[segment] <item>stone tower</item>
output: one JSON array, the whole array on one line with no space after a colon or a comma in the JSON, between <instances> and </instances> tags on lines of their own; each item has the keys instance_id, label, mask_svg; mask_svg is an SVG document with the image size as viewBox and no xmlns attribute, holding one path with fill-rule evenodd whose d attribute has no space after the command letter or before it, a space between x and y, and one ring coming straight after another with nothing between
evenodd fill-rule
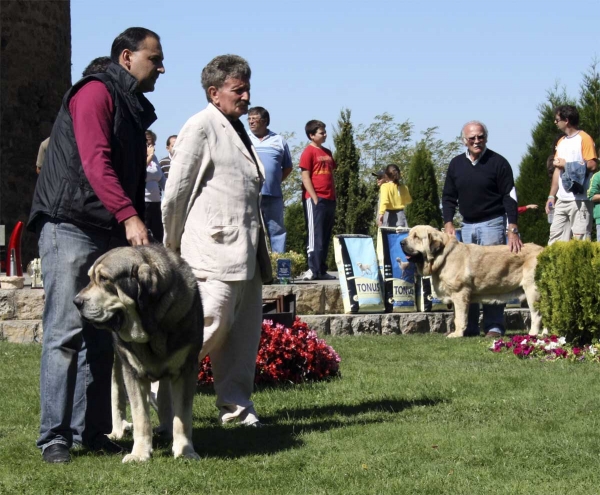
<instances>
[{"instance_id":1,"label":"stone tower","mask_svg":"<svg viewBox=\"0 0 600 495\"><path fill-rule=\"evenodd\" d=\"M6 243L15 224L20 220L27 222L36 181L35 163L40 142L50 135L51 127L59 109L63 95L71 86L71 41L70 0L2 0L0 7L0 35L1 39L0 76L1 123L0 132L0 225L6 225ZM28 261L38 256L37 237L27 231L22 238L24 270Z\"/></svg>"}]
</instances>

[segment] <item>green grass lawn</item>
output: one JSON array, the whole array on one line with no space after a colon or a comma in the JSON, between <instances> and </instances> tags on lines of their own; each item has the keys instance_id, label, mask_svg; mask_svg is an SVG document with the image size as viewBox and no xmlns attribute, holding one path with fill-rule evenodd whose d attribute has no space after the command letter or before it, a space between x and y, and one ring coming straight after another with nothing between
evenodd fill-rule
<instances>
[{"instance_id":1,"label":"green grass lawn","mask_svg":"<svg viewBox=\"0 0 600 495\"><path fill-rule=\"evenodd\" d=\"M257 410L267 426L261 429L218 426L213 395L207 391L199 391L194 406L194 443L202 461L173 460L168 445L156 445L153 459L146 464L122 465L122 456L98 456L76 452L70 465L45 465L35 445L39 418L38 370L41 347L0 343L0 494L88 493L93 494L296 494L398 493L415 494L600 494L600 367L593 363L522 361L509 354L492 354L483 339L446 339L440 335L411 336L333 337L327 340L340 353L342 378L325 383L261 390L254 395ZM132 442L130 436L123 444L130 449Z\"/></svg>"}]
</instances>

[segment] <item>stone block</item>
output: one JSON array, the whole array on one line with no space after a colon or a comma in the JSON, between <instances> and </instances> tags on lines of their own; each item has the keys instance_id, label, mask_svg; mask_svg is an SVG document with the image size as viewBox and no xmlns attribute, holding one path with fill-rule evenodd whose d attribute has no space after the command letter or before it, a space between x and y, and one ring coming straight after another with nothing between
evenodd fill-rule
<instances>
[{"instance_id":1,"label":"stone block","mask_svg":"<svg viewBox=\"0 0 600 495\"><path fill-rule=\"evenodd\" d=\"M329 323L330 327L330 334L335 336L342 335L352 335L353 330L352 327L352 320L356 315L330 315L330 319Z\"/></svg>"},{"instance_id":2,"label":"stone block","mask_svg":"<svg viewBox=\"0 0 600 495\"><path fill-rule=\"evenodd\" d=\"M402 334L423 333L430 333L429 317L431 313L399 313L399 326Z\"/></svg>"},{"instance_id":3,"label":"stone block","mask_svg":"<svg viewBox=\"0 0 600 495\"><path fill-rule=\"evenodd\" d=\"M448 315L453 315L453 313L437 312L429 313L428 317L429 319L429 331L432 333L439 333L444 334L449 332L449 320ZM453 322L453 316L452 319Z\"/></svg>"},{"instance_id":4,"label":"stone block","mask_svg":"<svg viewBox=\"0 0 600 495\"><path fill-rule=\"evenodd\" d=\"M38 334L38 328L41 323L37 320L13 320L11 321L6 321L0 322L0 338L9 342L18 343L38 343L42 341Z\"/></svg>"},{"instance_id":5,"label":"stone block","mask_svg":"<svg viewBox=\"0 0 600 495\"><path fill-rule=\"evenodd\" d=\"M18 291L6 289L0 289L0 320L9 320L14 319L16 315L15 298L15 293Z\"/></svg>"},{"instance_id":6,"label":"stone block","mask_svg":"<svg viewBox=\"0 0 600 495\"><path fill-rule=\"evenodd\" d=\"M301 320L307 324L309 328L317 333L319 337L323 337L330 334L330 318L325 315L305 315L300 317Z\"/></svg>"},{"instance_id":7,"label":"stone block","mask_svg":"<svg viewBox=\"0 0 600 495\"><path fill-rule=\"evenodd\" d=\"M294 291L296 294L296 313L299 315L317 315L324 314L324 286L320 284L308 284L301 286L297 286Z\"/></svg>"},{"instance_id":8,"label":"stone block","mask_svg":"<svg viewBox=\"0 0 600 495\"><path fill-rule=\"evenodd\" d=\"M354 335L369 334L381 334L381 314L362 314L360 315L354 315L351 321L352 332Z\"/></svg>"},{"instance_id":9,"label":"stone block","mask_svg":"<svg viewBox=\"0 0 600 495\"><path fill-rule=\"evenodd\" d=\"M16 319L23 320L38 320L42 319L45 299L45 294L43 290L26 288L20 291L16 291L15 296Z\"/></svg>"},{"instance_id":10,"label":"stone block","mask_svg":"<svg viewBox=\"0 0 600 495\"><path fill-rule=\"evenodd\" d=\"M286 295L290 294L294 292L294 286L288 284L286 285L275 284L271 285L263 285L262 292L262 298L275 298L281 295Z\"/></svg>"},{"instance_id":11,"label":"stone block","mask_svg":"<svg viewBox=\"0 0 600 495\"><path fill-rule=\"evenodd\" d=\"M399 323L400 317L398 313L389 313L387 314L382 314L380 320L381 331L382 335L401 334Z\"/></svg>"},{"instance_id":12,"label":"stone block","mask_svg":"<svg viewBox=\"0 0 600 495\"><path fill-rule=\"evenodd\" d=\"M341 293L341 287L338 285L324 285L324 314L344 314L344 310L343 301Z\"/></svg>"}]
</instances>

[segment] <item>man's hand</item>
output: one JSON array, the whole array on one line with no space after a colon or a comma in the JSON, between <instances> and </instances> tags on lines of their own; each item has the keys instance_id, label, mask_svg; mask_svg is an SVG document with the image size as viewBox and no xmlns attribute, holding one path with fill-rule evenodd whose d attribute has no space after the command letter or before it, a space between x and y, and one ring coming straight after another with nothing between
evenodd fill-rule
<instances>
[{"instance_id":1,"label":"man's hand","mask_svg":"<svg viewBox=\"0 0 600 495\"><path fill-rule=\"evenodd\" d=\"M512 252L519 253L522 248L523 244L520 238L517 234L510 232L508 234L508 244L510 248L510 251Z\"/></svg>"},{"instance_id":2,"label":"man's hand","mask_svg":"<svg viewBox=\"0 0 600 495\"><path fill-rule=\"evenodd\" d=\"M452 236L456 237L456 232L454 226L452 222L446 222L444 226L444 232L449 235Z\"/></svg>"},{"instance_id":3,"label":"man's hand","mask_svg":"<svg viewBox=\"0 0 600 495\"><path fill-rule=\"evenodd\" d=\"M378 226L382 226L383 222L383 219L384 215L380 214L379 216L378 214L378 221L377 219Z\"/></svg>"},{"instance_id":4,"label":"man's hand","mask_svg":"<svg viewBox=\"0 0 600 495\"><path fill-rule=\"evenodd\" d=\"M545 208L545 209L546 214L549 214L551 210L550 207L551 204L552 206L552 210L555 206L555 199L553 198L549 198L546 203Z\"/></svg>"},{"instance_id":5,"label":"man's hand","mask_svg":"<svg viewBox=\"0 0 600 495\"><path fill-rule=\"evenodd\" d=\"M133 246L144 245L148 245L149 243L148 233L147 229L145 225L137 215L127 218L123 223L125 228L126 237L129 244Z\"/></svg>"}]
</instances>

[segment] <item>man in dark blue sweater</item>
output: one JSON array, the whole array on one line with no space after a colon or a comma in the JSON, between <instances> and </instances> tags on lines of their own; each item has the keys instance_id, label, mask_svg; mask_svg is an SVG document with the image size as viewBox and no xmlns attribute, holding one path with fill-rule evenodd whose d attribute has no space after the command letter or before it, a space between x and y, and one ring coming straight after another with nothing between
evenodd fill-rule
<instances>
[{"instance_id":1,"label":"man in dark blue sweater","mask_svg":"<svg viewBox=\"0 0 600 495\"><path fill-rule=\"evenodd\" d=\"M508 248L513 252L519 252L522 246L517 227L517 202L509 195L514 187L514 181L511 166L505 158L486 147L488 134L487 128L482 122L472 121L464 125L461 133L463 142L467 148L466 153L458 155L450 161L443 192L442 201L445 233L455 235L453 220L457 205L463 218L462 234L463 242L484 245L498 245L507 243L506 235L508 235ZM504 305L493 305L483 304L484 329L487 337L498 337L504 334ZM465 336L479 336L479 303L473 303L469 309L468 323ZM506 231L506 220L509 226Z\"/></svg>"}]
</instances>

